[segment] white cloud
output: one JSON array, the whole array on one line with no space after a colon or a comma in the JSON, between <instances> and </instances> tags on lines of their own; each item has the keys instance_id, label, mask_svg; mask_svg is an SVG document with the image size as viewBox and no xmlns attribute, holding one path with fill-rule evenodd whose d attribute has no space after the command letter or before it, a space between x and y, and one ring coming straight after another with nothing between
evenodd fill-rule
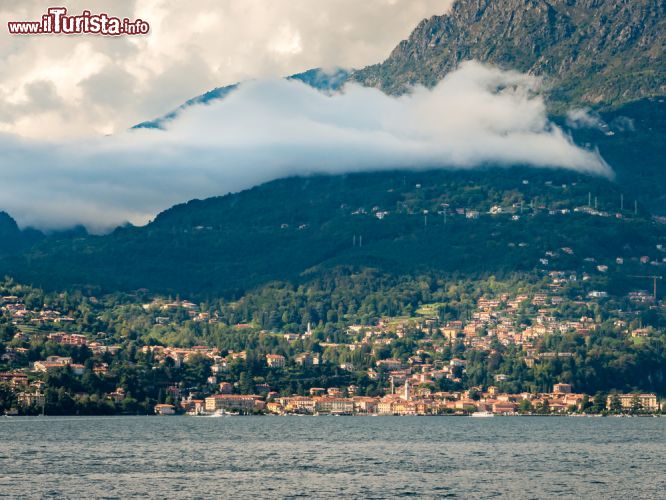
<instances>
[{"instance_id":1,"label":"white cloud","mask_svg":"<svg viewBox=\"0 0 666 500\"><path fill-rule=\"evenodd\" d=\"M117 133L137 123L163 115L188 99L216 87L255 78L280 77L320 66L357 68L383 60L400 40L406 37L422 18L447 12L452 0L184 0L94 0L69 0L66 4L70 13L80 14L84 9L132 19L140 18L150 23L151 33L144 37L48 36L10 36L6 26L0 30L0 131L36 138L69 138L98 134ZM1 0L0 18L4 21L39 20L49 5L40 0ZM28 90L36 81L52 85L57 105L40 108L32 101Z\"/></svg>"},{"instance_id":2,"label":"white cloud","mask_svg":"<svg viewBox=\"0 0 666 500\"><path fill-rule=\"evenodd\" d=\"M111 137L53 143L0 136L0 175L0 207L15 216L20 224L48 228L65 227L80 223L99 231L127 220L139 224L147 222L159 211L179 202L236 191L283 176L380 170L390 168L472 168L484 165L528 165L538 167L563 168L610 177L613 173L597 153L578 148L565 133L548 121L543 100L532 93L540 83L532 77L471 62L454 72L433 89L416 88L409 96L390 97L377 90L351 85L341 94L327 96L297 81L265 80L245 84L221 102L190 107L163 130L136 130Z\"/></svg>"},{"instance_id":3,"label":"white cloud","mask_svg":"<svg viewBox=\"0 0 666 500\"><path fill-rule=\"evenodd\" d=\"M588 108L577 108L567 111L566 122L568 126L575 129L586 128L591 128L601 130L606 129L607 126L599 114Z\"/></svg>"}]
</instances>

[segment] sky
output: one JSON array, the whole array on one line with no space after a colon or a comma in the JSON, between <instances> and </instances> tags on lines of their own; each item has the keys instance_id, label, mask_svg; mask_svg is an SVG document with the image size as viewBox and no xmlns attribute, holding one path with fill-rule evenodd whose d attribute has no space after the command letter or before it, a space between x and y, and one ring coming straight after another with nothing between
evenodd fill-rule
<instances>
[{"instance_id":1,"label":"sky","mask_svg":"<svg viewBox=\"0 0 666 500\"><path fill-rule=\"evenodd\" d=\"M119 132L137 123L163 115L188 99L216 87L250 79L285 76L316 67L358 68L384 60L398 42L406 37L421 19L448 11L451 0L78 0L51 3L41 0L0 0L0 131L41 139L58 139ZM39 20L48 7L62 4L71 13L80 14L83 10L148 21L152 32L147 36L104 37L89 35L63 36L18 36L8 34L6 21Z\"/></svg>"},{"instance_id":2,"label":"sky","mask_svg":"<svg viewBox=\"0 0 666 500\"><path fill-rule=\"evenodd\" d=\"M141 226L175 203L234 192L284 176L383 170L525 165L543 168L564 168L612 178L613 172L597 152L577 147L566 133L549 121L537 78L468 61L432 89L416 88L402 97L390 97L377 90L350 84L334 95L323 94L297 81L286 81L279 77L315 67L360 67L383 60L422 18L447 10L447 0L243 0L182 2L178 0L113 1L99 0L92 5L76 0L66 5L74 14L86 8L150 22L152 32L146 37L97 37L92 35L16 37L0 31L0 210L10 213L22 227L30 226L49 231L84 224L91 232L102 233L128 221ZM190 98L212 88L240 81L245 83L223 100L188 108L162 130L128 130L131 125L165 114ZM0 19L14 21L39 19L45 8L43 2L0 0ZM583 110L573 110L570 118L582 127L594 122Z\"/></svg>"}]
</instances>

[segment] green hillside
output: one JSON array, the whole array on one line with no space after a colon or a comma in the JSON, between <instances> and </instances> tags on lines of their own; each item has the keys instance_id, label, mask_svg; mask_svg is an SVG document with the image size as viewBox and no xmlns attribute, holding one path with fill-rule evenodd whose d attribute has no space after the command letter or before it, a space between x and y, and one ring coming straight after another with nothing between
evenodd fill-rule
<instances>
[{"instance_id":1,"label":"green hillside","mask_svg":"<svg viewBox=\"0 0 666 500\"><path fill-rule=\"evenodd\" d=\"M273 280L296 279L308 270L339 265L370 267L397 274L430 271L470 274L505 273L538 268L548 252L554 252L563 265L583 268L588 257L596 260L614 262L617 257L636 260L643 255L656 255L656 245L664 240L666 233L639 204L637 215L629 198L619 219L621 191L616 183L559 171L541 171L515 168L460 172L441 171L381 173L282 179L240 193L179 205L162 213L149 226L119 228L109 235L47 240L25 255L0 261L1 270L17 279L48 287L100 287L106 290L146 288L195 295L211 293L237 294L249 287ZM561 251L571 247L572 254Z\"/></svg>"}]
</instances>

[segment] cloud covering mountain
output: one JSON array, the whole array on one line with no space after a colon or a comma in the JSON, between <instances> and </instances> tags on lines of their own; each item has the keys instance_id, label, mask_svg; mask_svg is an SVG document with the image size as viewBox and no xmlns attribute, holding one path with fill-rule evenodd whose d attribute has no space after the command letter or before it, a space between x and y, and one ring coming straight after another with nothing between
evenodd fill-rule
<instances>
[{"instance_id":1,"label":"cloud covering mountain","mask_svg":"<svg viewBox=\"0 0 666 500\"><path fill-rule=\"evenodd\" d=\"M51 229L83 224L93 231L103 231L127 220L139 225L147 222L159 211L181 201L241 190L283 176L406 168L473 168L485 165L528 165L536 167L563 168L611 177L612 171L598 153L577 147L567 134L548 120L543 100L535 94L540 82L534 77L468 62L432 89L416 88L411 94L392 98L375 89L348 85L341 94L325 95L298 81L268 80L245 83L223 101L191 107L162 130L136 130L104 138L54 143L38 142L8 135L0 136L2 182L0 186L1 208L11 213L22 224Z\"/></svg>"}]
</instances>

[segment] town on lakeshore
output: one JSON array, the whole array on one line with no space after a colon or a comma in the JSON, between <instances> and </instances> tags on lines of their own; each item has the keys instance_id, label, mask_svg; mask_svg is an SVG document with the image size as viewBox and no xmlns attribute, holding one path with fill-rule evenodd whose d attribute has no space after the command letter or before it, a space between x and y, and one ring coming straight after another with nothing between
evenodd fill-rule
<instances>
[{"instance_id":1,"label":"town on lakeshore","mask_svg":"<svg viewBox=\"0 0 666 500\"><path fill-rule=\"evenodd\" d=\"M6 279L1 283L0 408L7 415L101 414L218 415L222 414L375 415L657 415L666 410L660 391L644 389L655 372L663 373L663 359L654 352L663 341L664 332L643 322L663 310L664 304L648 291L637 290L617 299L596 289L595 275L551 270L521 281L502 282L492 277L488 281L433 283L440 290L421 294L418 303L401 306L392 317L362 310L382 296L394 301L394 289L352 300L339 298L338 308L321 311L307 302L315 290L272 290L269 301L278 296L283 305L261 302L262 293L233 302L200 303L153 295L144 290L132 294L97 297L80 293L50 293ZM279 313L281 328L268 328ZM411 285L400 284L400 294Z\"/></svg>"}]
</instances>

